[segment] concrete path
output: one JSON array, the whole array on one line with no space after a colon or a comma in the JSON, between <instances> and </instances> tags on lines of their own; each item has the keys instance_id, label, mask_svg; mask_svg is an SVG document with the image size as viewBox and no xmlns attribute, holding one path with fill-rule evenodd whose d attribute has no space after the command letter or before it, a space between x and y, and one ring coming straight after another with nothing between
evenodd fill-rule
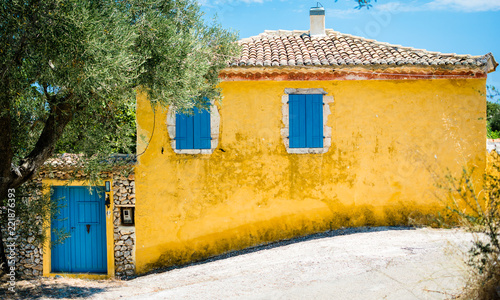
<instances>
[{"instance_id":1,"label":"concrete path","mask_svg":"<svg viewBox=\"0 0 500 300\"><path fill-rule=\"evenodd\" d=\"M470 245L473 235L457 230L369 228L336 231L250 250L232 256L173 270L167 272L140 277L104 291L91 295L89 299L350 299L446 299L458 293L465 284L467 272L463 255Z\"/></svg>"}]
</instances>

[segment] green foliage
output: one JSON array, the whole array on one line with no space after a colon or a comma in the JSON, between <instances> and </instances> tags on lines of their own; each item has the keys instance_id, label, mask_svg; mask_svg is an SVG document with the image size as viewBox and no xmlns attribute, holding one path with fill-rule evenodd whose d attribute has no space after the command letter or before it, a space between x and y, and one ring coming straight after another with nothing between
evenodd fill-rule
<instances>
[{"instance_id":1,"label":"green foliage","mask_svg":"<svg viewBox=\"0 0 500 300\"><path fill-rule=\"evenodd\" d=\"M354 8L356 9L361 9L366 7L368 9L372 7L371 3L372 1L370 0L353 0L359 5ZM377 0L373 0L373 3L374 2L378 1ZM339 0L335 0L336 3Z\"/></svg>"},{"instance_id":2,"label":"green foliage","mask_svg":"<svg viewBox=\"0 0 500 300\"><path fill-rule=\"evenodd\" d=\"M118 103L117 107L110 100L108 107L96 112L92 119L88 118L84 115L76 115L72 122L68 125L62 137L56 145L55 153L84 153L90 156L100 153L135 153L136 147L136 136L135 103L131 102L126 102Z\"/></svg>"},{"instance_id":3,"label":"green foliage","mask_svg":"<svg viewBox=\"0 0 500 300\"><path fill-rule=\"evenodd\" d=\"M459 179L448 174L445 183L440 186L446 189L448 197L448 208L460 221L460 225L469 230L478 234L478 235L469 251L469 263L473 268L471 279L463 296L464 299L496 299L496 287L500 285L500 266L496 263L500 257L500 244L499 240L500 228L500 183L499 178L500 166L497 160L493 165L491 170L485 176L485 185L481 190L474 186L473 171L464 169Z\"/></svg>"},{"instance_id":4,"label":"green foliage","mask_svg":"<svg viewBox=\"0 0 500 300\"><path fill-rule=\"evenodd\" d=\"M489 125L487 125L487 138L490 139L499 139L500 137L500 131L493 131Z\"/></svg>"},{"instance_id":5,"label":"green foliage","mask_svg":"<svg viewBox=\"0 0 500 300\"><path fill-rule=\"evenodd\" d=\"M41 95L37 92L35 87L28 87L24 95L14 98L11 108L10 114L12 126L12 147L14 151L13 163L18 164L22 158L26 157L34 146L43 128L44 123L43 122L47 117L49 112L46 108L46 102L42 99Z\"/></svg>"},{"instance_id":6,"label":"green foliage","mask_svg":"<svg viewBox=\"0 0 500 300\"><path fill-rule=\"evenodd\" d=\"M173 105L181 109L188 109L198 104L203 97L214 99L219 98L218 73L238 51L235 33L221 28L219 24L204 24L198 3L191 0L97 0L91 1L69 0L0 0L0 110L0 200L6 197L8 189L30 190L26 185L47 159L56 152L76 152L84 154L80 167L92 180L96 180L101 172L110 169L115 160L109 160L109 155L116 152L135 153L135 96L137 91L146 91L153 107ZM30 215L32 210L40 216L53 209L50 200L35 199L20 208ZM0 265L4 258L0 256Z\"/></svg>"},{"instance_id":7,"label":"green foliage","mask_svg":"<svg viewBox=\"0 0 500 300\"><path fill-rule=\"evenodd\" d=\"M31 1L8 1L1 2L0 13L3 17L0 26L0 65L10 84L0 85L0 92L9 95L11 117L13 121L13 148L17 160L24 158L32 149L52 108L48 100L69 102L73 107L73 116L56 148L56 152L81 152L91 155L97 152L133 152L135 148L135 87L142 87L148 92L152 104L173 105L187 109L204 97L213 99L218 97L218 71L226 66L227 59L236 54L236 34L222 29L218 24L204 25L199 7L196 3L188 0L166 1L140 0L116 1L112 0L88 1L67 0ZM7 67L15 61L20 62L17 68Z\"/></svg>"},{"instance_id":8,"label":"green foliage","mask_svg":"<svg viewBox=\"0 0 500 300\"><path fill-rule=\"evenodd\" d=\"M43 193L43 189L49 188L35 181L31 181L24 184L13 193L15 202L9 202L5 199L0 209L0 221L4 224L8 224L8 217L10 212L14 212L16 219L16 226L5 232L6 238L10 236L10 232L15 233L16 244L20 246L20 241L24 241L32 239L34 244L38 245L42 245L49 236L42 230L44 222L48 222L54 219L58 219L57 213L62 207L58 199L51 199L49 194ZM57 239L51 240L50 245L53 246L58 244L68 237L69 233L63 229L57 230Z\"/></svg>"},{"instance_id":9,"label":"green foliage","mask_svg":"<svg viewBox=\"0 0 500 300\"><path fill-rule=\"evenodd\" d=\"M498 103L500 99L500 91L496 87L492 86L487 86L487 134L488 138L493 139L500 138L500 104Z\"/></svg>"},{"instance_id":10,"label":"green foliage","mask_svg":"<svg viewBox=\"0 0 500 300\"><path fill-rule=\"evenodd\" d=\"M230 42L236 40L236 35L223 29L218 25L207 26L202 22L199 7L190 1L175 1L152 2L144 1L144 3L137 5L130 11L139 33L137 44L140 57L148 57L142 66L144 70L137 79L138 84L144 86L152 102L168 105L175 99L174 105L181 108L189 108L193 106L193 100L201 101L205 97L211 99L219 98L219 90L215 88L218 81L218 70L224 68L231 55L236 53L236 45ZM168 18L158 17L158 12ZM168 77L175 80L163 80Z\"/></svg>"}]
</instances>

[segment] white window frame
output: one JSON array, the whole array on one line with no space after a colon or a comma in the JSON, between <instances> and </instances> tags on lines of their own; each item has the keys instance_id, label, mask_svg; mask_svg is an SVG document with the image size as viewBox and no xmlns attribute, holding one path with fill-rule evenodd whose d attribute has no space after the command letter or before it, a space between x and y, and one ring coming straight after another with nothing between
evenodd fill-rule
<instances>
[{"instance_id":1,"label":"white window frame","mask_svg":"<svg viewBox=\"0 0 500 300\"><path fill-rule=\"evenodd\" d=\"M328 152L331 145L332 132L331 127L327 126L328 117L331 113L329 104L334 102L333 96L326 96L327 92L321 88L285 88L282 97L282 117L283 125L281 132L282 139L288 153L293 154L319 154ZM323 94L323 148L289 148L289 94Z\"/></svg>"},{"instance_id":2,"label":"white window frame","mask_svg":"<svg viewBox=\"0 0 500 300\"><path fill-rule=\"evenodd\" d=\"M218 145L220 122L220 115L218 109L213 100L210 103L210 111L211 149L176 149L176 109L171 105L168 110L167 117L167 128L168 132L171 142L171 146L174 152L178 154L212 154Z\"/></svg>"}]
</instances>

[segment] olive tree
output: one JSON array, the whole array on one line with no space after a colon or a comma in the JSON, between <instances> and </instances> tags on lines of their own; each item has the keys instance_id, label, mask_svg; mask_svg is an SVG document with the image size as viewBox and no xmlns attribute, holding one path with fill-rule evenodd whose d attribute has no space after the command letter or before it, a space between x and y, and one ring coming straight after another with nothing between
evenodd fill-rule
<instances>
[{"instance_id":1,"label":"olive tree","mask_svg":"<svg viewBox=\"0 0 500 300\"><path fill-rule=\"evenodd\" d=\"M185 108L195 105L199 99L217 97L218 72L226 66L227 61L237 50L235 33L222 29L217 23L207 24L203 20L198 4L190 0L0 0L0 198L4 203L16 193L9 194L34 177L47 159L53 155L56 148L63 149L69 145L75 150L89 155L110 153L118 149L128 149L136 142L132 138L121 140L117 137L124 111L134 110L135 92L139 89L147 93L153 107L169 105ZM4 244L0 242L0 260L3 270L7 270Z\"/></svg>"}]
</instances>

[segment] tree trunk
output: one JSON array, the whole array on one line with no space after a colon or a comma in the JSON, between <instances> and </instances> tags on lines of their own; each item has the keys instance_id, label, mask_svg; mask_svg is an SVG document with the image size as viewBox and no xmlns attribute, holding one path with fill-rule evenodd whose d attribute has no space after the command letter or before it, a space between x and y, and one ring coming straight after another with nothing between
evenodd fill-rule
<instances>
[{"instance_id":1,"label":"tree trunk","mask_svg":"<svg viewBox=\"0 0 500 300\"><path fill-rule=\"evenodd\" d=\"M9 272L9 268L6 256L4 243L3 240L3 234L1 229L0 232L0 239L1 243L0 248L0 262L1 270L6 274L10 273Z\"/></svg>"},{"instance_id":2,"label":"tree trunk","mask_svg":"<svg viewBox=\"0 0 500 300\"><path fill-rule=\"evenodd\" d=\"M0 206L3 206L4 200L7 199L7 193L9 186L11 166L13 151L11 145L12 137L12 133L10 113L10 99L8 99L9 95L6 93L2 93L0 100L0 126L1 130L0 135ZM0 260L1 270L6 274L8 274L8 266L7 261L1 228L7 225L2 215L0 217L0 222L2 222L0 228ZM1 90L7 91L7 88L2 88ZM7 84L4 80L3 85Z\"/></svg>"},{"instance_id":3,"label":"tree trunk","mask_svg":"<svg viewBox=\"0 0 500 300\"><path fill-rule=\"evenodd\" d=\"M72 118L73 112L73 106L65 102L63 102L51 107L51 113L47 119L43 130L34 148L26 158L22 159L18 167L12 166L10 169L7 185L0 190L0 197L5 198L6 197L8 188L16 188L33 177L46 160L52 156L55 145L62 135L65 128ZM1 172L5 172L5 170L1 170ZM1 142L3 136L0 139Z\"/></svg>"},{"instance_id":4,"label":"tree trunk","mask_svg":"<svg viewBox=\"0 0 500 300\"><path fill-rule=\"evenodd\" d=\"M2 202L7 199L8 190L16 188L33 177L46 160L52 156L55 145L62 135L65 128L72 118L74 107L67 101L61 101L56 104L51 106L51 112L45 123L44 128L34 148L28 156L21 161L18 167L12 165L13 150L11 144L12 139L11 126L11 121L9 107L10 99L5 99L9 96L5 95L1 100L0 107L0 138L0 199ZM3 271L8 273L8 268L4 243L0 242L0 263ZM2 222L0 226L5 228L6 223ZM2 236L0 232L0 241Z\"/></svg>"},{"instance_id":5,"label":"tree trunk","mask_svg":"<svg viewBox=\"0 0 500 300\"><path fill-rule=\"evenodd\" d=\"M6 93L0 96L0 126L1 130L0 135L0 200L3 200L7 198L7 191L9 187L12 160L13 152L11 144L12 140L12 127L10 113L10 102L9 95ZM0 91L8 90L3 85Z\"/></svg>"}]
</instances>

